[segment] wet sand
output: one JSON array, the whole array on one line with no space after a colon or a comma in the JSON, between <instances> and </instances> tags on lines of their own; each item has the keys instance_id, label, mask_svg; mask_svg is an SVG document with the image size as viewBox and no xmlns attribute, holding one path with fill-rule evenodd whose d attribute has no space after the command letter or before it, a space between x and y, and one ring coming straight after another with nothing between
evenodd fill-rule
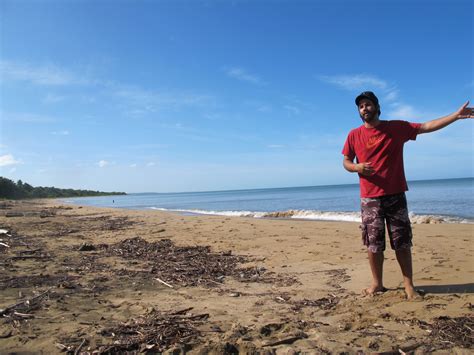
<instances>
[{"instance_id":1,"label":"wet sand","mask_svg":"<svg viewBox=\"0 0 474 355\"><path fill-rule=\"evenodd\" d=\"M0 235L0 347L1 353L18 352L48 353L139 350L152 352L191 353L293 354L298 353L397 353L471 353L473 345L474 263L473 224L415 224L413 253L415 286L425 294L423 299L407 302L401 283L402 279L393 251L387 249L384 276L388 292L372 297L359 295L370 282L370 271L357 223L238 218L214 216L184 216L158 211L133 211L66 205L54 200L0 202L0 229L9 231Z\"/></svg>"}]
</instances>

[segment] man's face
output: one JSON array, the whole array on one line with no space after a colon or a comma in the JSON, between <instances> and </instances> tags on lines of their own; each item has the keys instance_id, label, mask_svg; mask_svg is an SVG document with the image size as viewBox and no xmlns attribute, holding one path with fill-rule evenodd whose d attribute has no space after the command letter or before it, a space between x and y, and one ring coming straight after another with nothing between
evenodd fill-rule
<instances>
[{"instance_id":1,"label":"man's face","mask_svg":"<svg viewBox=\"0 0 474 355\"><path fill-rule=\"evenodd\" d=\"M359 103L358 108L361 119L365 122L370 123L377 119L378 115L378 107L370 100L366 99L362 99Z\"/></svg>"}]
</instances>

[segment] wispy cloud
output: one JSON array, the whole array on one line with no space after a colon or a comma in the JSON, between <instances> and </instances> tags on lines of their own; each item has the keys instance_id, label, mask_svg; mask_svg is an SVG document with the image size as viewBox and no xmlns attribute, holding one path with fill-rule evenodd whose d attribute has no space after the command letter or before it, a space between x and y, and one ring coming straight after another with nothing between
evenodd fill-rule
<instances>
[{"instance_id":1,"label":"wispy cloud","mask_svg":"<svg viewBox=\"0 0 474 355\"><path fill-rule=\"evenodd\" d=\"M31 113L4 112L0 111L1 120L8 121L22 122L31 123L49 123L57 121L57 119L53 117L39 114Z\"/></svg>"},{"instance_id":2,"label":"wispy cloud","mask_svg":"<svg viewBox=\"0 0 474 355\"><path fill-rule=\"evenodd\" d=\"M0 166L5 166L16 165L21 163L20 161L15 159L12 154L8 154L0 156Z\"/></svg>"},{"instance_id":3,"label":"wispy cloud","mask_svg":"<svg viewBox=\"0 0 474 355\"><path fill-rule=\"evenodd\" d=\"M298 107L289 105L284 105L283 108L289 112L289 113L297 115L300 114L301 111L300 110Z\"/></svg>"},{"instance_id":4,"label":"wispy cloud","mask_svg":"<svg viewBox=\"0 0 474 355\"><path fill-rule=\"evenodd\" d=\"M184 106L212 106L215 100L213 96L209 95L178 91L173 92L169 91L165 92L161 92L143 89L139 87L129 86L118 86L113 89L112 94L116 97L122 100L126 100L126 104L135 106L127 112L136 116L138 116L151 112L155 112L161 109L175 109Z\"/></svg>"},{"instance_id":5,"label":"wispy cloud","mask_svg":"<svg viewBox=\"0 0 474 355\"><path fill-rule=\"evenodd\" d=\"M149 162L145 165L148 167L151 167L156 165L156 163L154 162Z\"/></svg>"},{"instance_id":6,"label":"wispy cloud","mask_svg":"<svg viewBox=\"0 0 474 355\"><path fill-rule=\"evenodd\" d=\"M19 63L8 61L0 61L0 70L2 81L4 80L23 81L38 85L53 86L60 86L76 84L88 84L87 80L69 71L54 65L49 65L37 66L23 63Z\"/></svg>"},{"instance_id":7,"label":"wispy cloud","mask_svg":"<svg viewBox=\"0 0 474 355\"><path fill-rule=\"evenodd\" d=\"M382 114L390 119L411 120L415 120L426 119L426 117L432 117L433 115L418 109L413 106L406 103L401 100L399 91L394 84L372 75L364 74L355 74L357 75L321 76L320 79L324 82L335 85L341 88L352 91L357 90L375 90L382 104Z\"/></svg>"},{"instance_id":8,"label":"wispy cloud","mask_svg":"<svg viewBox=\"0 0 474 355\"><path fill-rule=\"evenodd\" d=\"M230 77L238 80L247 82L258 85L264 85L265 83L260 77L254 74L252 74L248 72L244 69L239 67L234 67L226 69L226 74Z\"/></svg>"},{"instance_id":9,"label":"wispy cloud","mask_svg":"<svg viewBox=\"0 0 474 355\"><path fill-rule=\"evenodd\" d=\"M387 114L391 119L410 120L426 118L428 116L427 115L419 111L412 106L411 105L403 104L394 104L396 105L391 105L388 114Z\"/></svg>"},{"instance_id":10,"label":"wispy cloud","mask_svg":"<svg viewBox=\"0 0 474 355\"><path fill-rule=\"evenodd\" d=\"M170 145L166 144L156 143L140 143L142 144L137 144L128 146L129 149L146 150L162 149L166 149L170 148Z\"/></svg>"},{"instance_id":11,"label":"wispy cloud","mask_svg":"<svg viewBox=\"0 0 474 355\"><path fill-rule=\"evenodd\" d=\"M267 113L272 111L272 107L268 105L262 105L257 107L257 111L260 112Z\"/></svg>"},{"instance_id":12,"label":"wispy cloud","mask_svg":"<svg viewBox=\"0 0 474 355\"><path fill-rule=\"evenodd\" d=\"M110 80L91 78L82 73L52 64L47 65L23 63L3 60L0 64L0 82L17 81L35 85L60 87L76 85L94 86L100 89L100 95L106 95L108 100L117 100L125 115L131 117L141 117L162 110L179 110L186 107L196 107L215 108L216 96L196 92L192 90L171 89L161 90L151 90L139 86L122 83ZM46 104L54 104L65 100L66 96L53 92L43 94L42 102ZM13 119L18 121L33 122L54 121L37 115L17 115ZM96 98L92 96L83 96L79 99L88 103L94 103Z\"/></svg>"},{"instance_id":13,"label":"wispy cloud","mask_svg":"<svg viewBox=\"0 0 474 355\"><path fill-rule=\"evenodd\" d=\"M47 104L52 104L60 102L64 100L65 98L66 97L55 94L49 93L43 98L43 102Z\"/></svg>"},{"instance_id":14,"label":"wispy cloud","mask_svg":"<svg viewBox=\"0 0 474 355\"><path fill-rule=\"evenodd\" d=\"M50 133L53 135L61 135L63 136L68 135L70 134L68 130L64 130L62 131L54 131Z\"/></svg>"},{"instance_id":15,"label":"wispy cloud","mask_svg":"<svg viewBox=\"0 0 474 355\"><path fill-rule=\"evenodd\" d=\"M257 100L251 99L253 100L245 100L244 103L245 105L250 107L256 111L259 112L263 113L267 113L272 112L272 106L269 104L268 103Z\"/></svg>"},{"instance_id":16,"label":"wispy cloud","mask_svg":"<svg viewBox=\"0 0 474 355\"><path fill-rule=\"evenodd\" d=\"M395 89L392 89L387 92L386 93L383 99L388 102L395 102L397 99L398 101L399 91Z\"/></svg>"},{"instance_id":17,"label":"wispy cloud","mask_svg":"<svg viewBox=\"0 0 474 355\"><path fill-rule=\"evenodd\" d=\"M267 146L268 148L275 149L284 148L285 146L283 145L275 144L271 144Z\"/></svg>"},{"instance_id":18,"label":"wispy cloud","mask_svg":"<svg viewBox=\"0 0 474 355\"><path fill-rule=\"evenodd\" d=\"M335 85L347 90L364 90L368 88L372 88L377 89L386 90L389 86L387 82L374 76L366 74L356 74L354 75L347 75L325 76L319 76L319 79L324 82Z\"/></svg>"},{"instance_id":19,"label":"wispy cloud","mask_svg":"<svg viewBox=\"0 0 474 355\"><path fill-rule=\"evenodd\" d=\"M111 164L109 163L111 162L109 162L105 160L101 160L96 164L101 168L105 167Z\"/></svg>"}]
</instances>

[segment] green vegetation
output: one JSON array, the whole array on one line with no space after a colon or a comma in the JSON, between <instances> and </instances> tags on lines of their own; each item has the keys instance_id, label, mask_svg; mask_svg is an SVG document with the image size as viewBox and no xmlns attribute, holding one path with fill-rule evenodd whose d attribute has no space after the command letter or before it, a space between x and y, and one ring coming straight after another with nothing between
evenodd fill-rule
<instances>
[{"instance_id":1,"label":"green vegetation","mask_svg":"<svg viewBox=\"0 0 474 355\"><path fill-rule=\"evenodd\" d=\"M19 180L16 182L0 176L0 199L16 199L39 198L51 198L74 197L95 196L118 195L124 195L127 193L121 192L105 192L86 190L63 189L52 187L34 187Z\"/></svg>"}]
</instances>

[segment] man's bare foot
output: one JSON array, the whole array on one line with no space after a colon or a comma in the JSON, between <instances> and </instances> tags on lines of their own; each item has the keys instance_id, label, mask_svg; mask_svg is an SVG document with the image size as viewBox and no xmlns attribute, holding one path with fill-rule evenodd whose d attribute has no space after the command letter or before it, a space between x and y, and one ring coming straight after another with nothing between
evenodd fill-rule
<instances>
[{"instance_id":1,"label":"man's bare foot","mask_svg":"<svg viewBox=\"0 0 474 355\"><path fill-rule=\"evenodd\" d=\"M372 286L372 287L362 290L362 295L367 296L374 296L374 295L383 293L387 291L388 291L388 289L382 286L380 287L376 286Z\"/></svg>"},{"instance_id":2,"label":"man's bare foot","mask_svg":"<svg viewBox=\"0 0 474 355\"><path fill-rule=\"evenodd\" d=\"M409 285L411 286L405 286L405 290L407 297L408 300L422 300L423 298L423 296L415 290L413 286Z\"/></svg>"}]
</instances>

